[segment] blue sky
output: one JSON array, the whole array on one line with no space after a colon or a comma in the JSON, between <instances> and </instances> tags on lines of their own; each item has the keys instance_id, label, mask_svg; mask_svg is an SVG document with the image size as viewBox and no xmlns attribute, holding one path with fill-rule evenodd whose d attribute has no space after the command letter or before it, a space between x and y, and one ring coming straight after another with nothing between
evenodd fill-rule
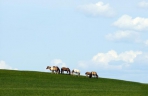
<instances>
[{"instance_id":1,"label":"blue sky","mask_svg":"<svg viewBox=\"0 0 148 96\"><path fill-rule=\"evenodd\" d=\"M146 83L148 83L147 68L148 70L148 12L147 14L148 6L148 1L138 0L131 0L133 1L126 0L122 1L116 0L100 0L102 1L96 0L20 0L0 0L0 65L0 69L27 70L48 72L50 71L45 69L47 65L51 66L56 65L60 67L65 66L71 69L75 68L80 70L82 75L87 71L96 71L100 77L107 78L111 78Z\"/></svg>"}]
</instances>

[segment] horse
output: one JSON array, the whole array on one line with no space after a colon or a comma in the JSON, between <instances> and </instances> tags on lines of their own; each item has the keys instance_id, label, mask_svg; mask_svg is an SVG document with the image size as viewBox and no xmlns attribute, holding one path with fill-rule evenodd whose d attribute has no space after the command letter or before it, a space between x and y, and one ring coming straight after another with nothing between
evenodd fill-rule
<instances>
[{"instance_id":1,"label":"horse","mask_svg":"<svg viewBox=\"0 0 148 96\"><path fill-rule=\"evenodd\" d=\"M92 78L92 76L98 78L97 72L94 71L93 70L89 76L89 78Z\"/></svg>"},{"instance_id":2,"label":"horse","mask_svg":"<svg viewBox=\"0 0 148 96\"><path fill-rule=\"evenodd\" d=\"M54 67L49 66L48 65L46 69L50 69L48 70L52 71L53 74L55 70L55 73L58 73L56 74L60 73L60 70L58 66L52 66Z\"/></svg>"},{"instance_id":3,"label":"horse","mask_svg":"<svg viewBox=\"0 0 148 96\"><path fill-rule=\"evenodd\" d=\"M61 70L61 74L65 72L63 71L67 71L67 74L68 72L70 76L70 69L66 67L62 67Z\"/></svg>"},{"instance_id":4,"label":"horse","mask_svg":"<svg viewBox=\"0 0 148 96\"><path fill-rule=\"evenodd\" d=\"M86 77L90 77L89 76L91 73L92 72L87 72L85 73Z\"/></svg>"},{"instance_id":5,"label":"horse","mask_svg":"<svg viewBox=\"0 0 148 96\"><path fill-rule=\"evenodd\" d=\"M80 75L80 71L77 69L73 69L71 73L72 73L73 76L74 73L78 74L79 77Z\"/></svg>"}]
</instances>

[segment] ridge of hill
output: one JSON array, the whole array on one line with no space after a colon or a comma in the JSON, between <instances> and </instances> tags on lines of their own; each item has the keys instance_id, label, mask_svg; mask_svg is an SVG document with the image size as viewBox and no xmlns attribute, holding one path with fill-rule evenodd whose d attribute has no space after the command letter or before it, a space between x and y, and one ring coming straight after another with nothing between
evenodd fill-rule
<instances>
[{"instance_id":1,"label":"ridge of hill","mask_svg":"<svg viewBox=\"0 0 148 96\"><path fill-rule=\"evenodd\" d=\"M84 76L80 76L80 77L64 74L53 74L45 72L26 71L10 70L0 70L0 96L146 96L148 93L148 84L144 84L136 82L132 82L120 80L111 79L103 78L97 78L99 79L93 78L88 78Z\"/></svg>"}]
</instances>

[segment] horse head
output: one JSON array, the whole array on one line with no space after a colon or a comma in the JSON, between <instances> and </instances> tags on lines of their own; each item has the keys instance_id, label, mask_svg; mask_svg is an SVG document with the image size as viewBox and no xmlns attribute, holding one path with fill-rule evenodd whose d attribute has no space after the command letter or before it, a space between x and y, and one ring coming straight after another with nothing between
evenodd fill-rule
<instances>
[{"instance_id":1,"label":"horse head","mask_svg":"<svg viewBox=\"0 0 148 96\"><path fill-rule=\"evenodd\" d=\"M51 69L50 65L49 67L48 65L46 69Z\"/></svg>"},{"instance_id":2,"label":"horse head","mask_svg":"<svg viewBox=\"0 0 148 96\"><path fill-rule=\"evenodd\" d=\"M74 70L72 70L71 72L71 76L73 74Z\"/></svg>"},{"instance_id":3,"label":"horse head","mask_svg":"<svg viewBox=\"0 0 148 96\"><path fill-rule=\"evenodd\" d=\"M86 72L85 75L90 75L92 73L90 72Z\"/></svg>"}]
</instances>

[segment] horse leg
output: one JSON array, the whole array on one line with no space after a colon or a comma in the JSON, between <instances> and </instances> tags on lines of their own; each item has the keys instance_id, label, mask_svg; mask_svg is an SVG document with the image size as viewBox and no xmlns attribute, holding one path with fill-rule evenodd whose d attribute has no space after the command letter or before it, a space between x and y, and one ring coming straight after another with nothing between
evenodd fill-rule
<instances>
[{"instance_id":1,"label":"horse leg","mask_svg":"<svg viewBox=\"0 0 148 96\"><path fill-rule=\"evenodd\" d=\"M97 79L98 77L98 75L96 74Z\"/></svg>"},{"instance_id":2,"label":"horse leg","mask_svg":"<svg viewBox=\"0 0 148 96\"><path fill-rule=\"evenodd\" d=\"M89 77L88 73L87 75L86 73L86 77Z\"/></svg>"},{"instance_id":3,"label":"horse leg","mask_svg":"<svg viewBox=\"0 0 148 96\"><path fill-rule=\"evenodd\" d=\"M57 75L58 73L58 68L57 70Z\"/></svg>"},{"instance_id":4,"label":"horse leg","mask_svg":"<svg viewBox=\"0 0 148 96\"><path fill-rule=\"evenodd\" d=\"M89 78L92 78L92 74L91 75L90 73Z\"/></svg>"},{"instance_id":5,"label":"horse leg","mask_svg":"<svg viewBox=\"0 0 148 96\"><path fill-rule=\"evenodd\" d=\"M62 75L62 71L63 71L61 68L61 73Z\"/></svg>"},{"instance_id":6,"label":"horse leg","mask_svg":"<svg viewBox=\"0 0 148 96\"><path fill-rule=\"evenodd\" d=\"M71 75L73 75L73 72L71 72Z\"/></svg>"},{"instance_id":7,"label":"horse leg","mask_svg":"<svg viewBox=\"0 0 148 96\"><path fill-rule=\"evenodd\" d=\"M69 76L71 74L70 70L69 72Z\"/></svg>"},{"instance_id":8,"label":"horse leg","mask_svg":"<svg viewBox=\"0 0 148 96\"><path fill-rule=\"evenodd\" d=\"M58 74L60 74L60 69L58 67Z\"/></svg>"}]
</instances>

